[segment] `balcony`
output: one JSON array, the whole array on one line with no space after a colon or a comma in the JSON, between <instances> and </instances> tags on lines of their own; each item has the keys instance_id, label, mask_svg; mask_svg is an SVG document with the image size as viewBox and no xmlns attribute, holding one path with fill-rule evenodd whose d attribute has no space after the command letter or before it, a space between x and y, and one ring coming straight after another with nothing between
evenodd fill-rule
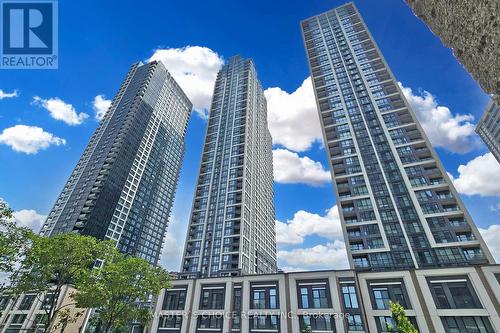
<instances>
[{"instance_id":1,"label":"balcony","mask_svg":"<svg viewBox=\"0 0 500 333\"><path fill-rule=\"evenodd\" d=\"M458 233L456 234L456 238L458 242L465 242L472 241L476 240L476 237L471 232L468 232L464 233Z\"/></svg>"},{"instance_id":2,"label":"balcony","mask_svg":"<svg viewBox=\"0 0 500 333\"><path fill-rule=\"evenodd\" d=\"M463 250L464 256L465 256L467 260L474 261L484 261L487 259L486 258L480 248L464 248Z\"/></svg>"},{"instance_id":3,"label":"balcony","mask_svg":"<svg viewBox=\"0 0 500 333\"><path fill-rule=\"evenodd\" d=\"M355 243L351 242L350 245L350 250L353 251L361 251L365 249L364 244L361 242L357 242Z\"/></svg>"},{"instance_id":4,"label":"balcony","mask_svg":"<svg viewBox=\"0 0 500 333\"><path fill-rule=\"evenodd\" d=\"M446 183L444 179L441 177L437 178L429 179L429 185L433 185L431 186L437 185L444 184Z\"/></svg>"},{"instance_id":5,"label":"balcony","mask_svg":"<svg viewBox=\"0 0 500 333\"><path fill-rule=\"evenodd\" d=\"M366 52L359 55L357 55L358 61L362 64L366 63L367 62L375 60L380 59L380 55L378 53L375 49L371 49L373 50Z\"/></svg>"},{"instance_id":6,"label":"balcony","mask_svg":"<svg viewBox=\"0 0 500 333\"><path fill-rule=\"evenodd\" d=\"M464 220L455 219L451 219L450 218L449 223L453 228L458 229L469 229L469 224Z\"/></svg>"},{"instance_id":7,"label":"balcony","mask_svg":"<svg viewBox=\"0 0 500 333\"><path fill-rule=\"evenodd\" d=\"M355 211L355 209L354 205L345 205L347 206L342 206L342 212L346 213L350 213Z\"/></svg>"}]
</instances>

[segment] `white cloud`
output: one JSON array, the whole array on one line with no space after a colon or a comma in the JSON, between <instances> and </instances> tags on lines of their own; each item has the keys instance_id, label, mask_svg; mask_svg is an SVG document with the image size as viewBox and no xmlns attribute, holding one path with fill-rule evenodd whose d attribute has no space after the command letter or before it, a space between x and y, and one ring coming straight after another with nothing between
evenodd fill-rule
<instances>
[{"instance_id":1,"label":"white cloud","mask_svg":"<svg viewBox=\"0 0 500 333\"><path fill-rule=\"evenodd\" d=\"M0 136L0 142L9 146L15 151L30 154L35 154L40 150L46 149L51 145L55 145L57 146L66 144L66 140L53 135L52 133L46 132L41 127L22 125L16 125L12 127L4 129Z\"/></svg>"},{"instance_id":2,"label":"white cloud","mask_svg":"<svg viewBox=\"0 0 500 333\"><path fill-rule=\"evenodd\" d=\"M206 118L211 101L215 81L217 74L224 62L223 58L210 48L197 46L188 46L181 48L177 48L157 49L148 61L159 60L163 63L182 88L193 104L195 110L202 118Z\"/></svg>"},{"instance_id":3,"label":"white cloud","mask_svg":"<svg viewBox=\"0 0 500 333\"><path fill-rule=\"evenodd\" d=\"M164 267L170 271L178 271L182 254L183 249L176 238L171 232L167 232L164 240L162 252L160 258L160 266Z\"/></svg>"},{"instance_id":4,"label":"white cloud","mask_svg":"<svg viewBox=\"0 0 500 333\"><path fill-rule=\"evenodd\" d=\"M179 224L181 223L172 215L169 220L168 228L164 240L163 245L162 252L160 256L160 266L170 271L176 272L180 270L179 269L183 252L183 241L185 236L185 226ZM179 242L180 239L182 242Z\"/></svg>"},{"instance_id":5,"label":"white cloud","mask_svg":"<svg viewBox=\"0 0 500 333\"><path fill-rule=\"evenodd\" d=\"M97 120L101 120L111 105L111 100L105 99L105 96L101 94L96 96L95 97L93 101L93 108L95 113L95 117Z\"/></svg>"},{"instance_id":6,"label":"white cloud","mask_svg":"<svg viewBox=\"0 0 500 333\"><path fill-rule=\"evenodd\" d=\"M23 209L19 211L14 212L13 215L18 225L27 227L31 229L35 232L39 232L47 216L38 213L34 210Z\"/></svg>"},{"instance_id":7,"label":"white cloud","mask_svg":"<svg viewBox=\"0 0 500 333\"><path fill-rule=\"evenodd\" d=\"M311 78L309 76L298 89L291 93L287 92L278 87L272 87L265 90L265 95L267 100L268 116L268 124L273 140L273 144L279 144L289 149L300 152L308 150L314 142L322 142L322 137L319 119L315 101Z\"/></svg>"},{"instance_id":8,"label":"white cloud","mask_svg":"<svg viewBox=\"0 0 500 333\"><path fill-rule=\"evenodd\" d=\"M500 242L498 241L500 238L500 225L493 224L495 225L489 225L488 229L485 229L479 228L479 230L490 251L495 259L495 260L498 264L500 261Z\"/></svg>"},{"instance_id":9,"label":"white cloud","mask_svg":"<svg viewBox=\"0 0 500 333\"><path fill-rule=\"evenodd\" d=\"M4 91L1 88L0 90L0 100L7 98L11 98L18 97L19 95L17 90L13 90L15 91L9 93Z\"/></svg>"},{"instance_id":10,"label":"white cloud","mask_svg":"<svg viewBox=\"0 0 500 333\"><path fill-rule=\"evenodd\" d=\"M492 196L500 195L500 165L491 153L486 153L486 154L478 156L464 165L460 165L458 168L459 177L455 178L451 175L454 184L459 193L470 195Z\"/></svg>"},{"instance_id":11,"label":"white cloud","mask_svg":"<svg viewBox=\"0 0 500 333\"><path fill-rule=\"evenodd\" d=\"M81 124L83 121L89 117L87 113L77 113L77 112L73 105L67 103L57 97L54 98L44 99L36 95L33 99L33 104L42 106L44 108L50 113L51 117L57 120L61 120L67 124L72 126Z\"/></svg>"},{"instance_id":12,"label":"white cloud","mask_svg":"<svg viewBox=\"0 0 500 333\"><path fill-rule=\"evenodd\" d=\"M333 242L328 243L325 245L318 245L308 248L296 248L288 251L282 250L277 253L278 258L282 264L281 266L285 267L289 270L318 269L335 269L335 270L348 268L348 260L344 242L340 240L336 240Z\"/></svg>"},{"instance_id":13,"label":"white cloud","mask_svg":"<svg viewBox=\"0 0 500 333\"><path fill-rule=\"evenodd\" d=\"M348 267L348 262L337 206L335 205L326 211L326 215L322 216L301 210L295 213L292 219L284 223L276 220L276 226L277 242L279 246L295 245L304 243L306 237L314 235L328 239L327 244L320 244L310 247L297 247L289 249L280 249L277 254L279 262L279 266L285 271L301 271L313 269L343 269Z\"/></svg>"},{"instance_id":14,"label":"white cloud","mask_svg":"<svg viewBox=\"0 0 500 333\"><path fill-rule=\"evenodd\" d=\"M313 160L306 156L300 157L298 154L285 149L274 149L273 155L274 180L279 183L290 184L305 184L315 186L319 186L331 181L331 177L330 172L324 169L321 163Z\"/></svg>"},{"instance_id":15,"label":"white cloud","mask_svg":"<svg viewBox=\"0 0 500 333\"><path fill-rule=\"evenodd\" d=\"M414 94L411 88L405 87L399 81L399 84L405 96L433 145L444 148L452 152L459 153L466 153L478 147L479 141L474 131L475 126L472 122L475 118L471 115L453 114L448 107L439 105L435 97L430 92L423 90L420 95Z\"/></svg>"},{"instance_id":16,"label":"white cloud","mask_svg":"<svg viewBox=\"0 0 500 333\"><path fill-rule=\"evenodd\" d=\"M300 244L304 242L305 237L312 235L320 236L329 239L329 240L342 239L343 235L338 211L337 204L326 211L326 215L322 216L302 210L296 212L291 220L288 220L284 223L277 220L276 223L277 244Z\"/></svg>"}]
</instances>

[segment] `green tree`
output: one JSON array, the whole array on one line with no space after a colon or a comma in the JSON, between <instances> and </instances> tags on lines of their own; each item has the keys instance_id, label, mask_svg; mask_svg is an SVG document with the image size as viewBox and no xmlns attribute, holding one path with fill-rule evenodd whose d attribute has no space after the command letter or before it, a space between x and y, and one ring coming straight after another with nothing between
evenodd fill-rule
<instances>
[{"instance_id":1,"label":"green tree","mask_svg":"<svg viewBox=\"0 0 500 333\"><path fill-rule=\"evenodd\" d=\"M33 239L37 237L29 228L17 226L13 217L13 212L4 201L0 199L0 271L10 274L14 272L22 259L31 245Z\"/></svg>"},{"instance_id":2,"label":"green tree","mask_svg":"<svg viewBox=\"0 0 500 333\"><path fill-rule=\"evenodd\" d=\"M388 327L392 332L407 333L418 333L418 330L415 328L406 315L404 307L398 302L394 302L390 301L390 306L391 316L392 320L396 327Z\"/></svg>"},{"instance_id":3,"label":"green tree","mask_svg":"<svg viewBox=\"0 0 500 333\"><path fill-rule=\"evenodd\" d=\"M15 295L20 295L27 292L36 293L40 298L44 297L46 307L47 323L44 332L49 332L60 312L62 320L68 322L67 314L62 309L75 304L70 303L63 306L57 305L63 286L74 284L92 274L92 266L98 259L103 258L115 248L114 243L107 241L101 242L94 238L73 233L64 233L49 237L34 237L31 247L27 250L19 271L12 275L11 279L12 285L12 290Z\"/></svg>"},{"instance_id":4,"label":"green tree","mask_svg":"<svg viewBox=\"0 0 500 333\"><path fill-rule=\"evenodd\" d=\"M114 332L121 332L133 321L146 325L152 317L152 309L148 306L142 306L150 300L151 295L158 295L161 289L170 287L170 279L168 274L164 269L152 265L143 259L124 255L116 251L114 255L105 261L100 269L95 269L93 273L76 285L77 290L73 296L78 307L85 308L96 308L98 316L95 332L103 333Z\"/></svg>"}]
</instances>

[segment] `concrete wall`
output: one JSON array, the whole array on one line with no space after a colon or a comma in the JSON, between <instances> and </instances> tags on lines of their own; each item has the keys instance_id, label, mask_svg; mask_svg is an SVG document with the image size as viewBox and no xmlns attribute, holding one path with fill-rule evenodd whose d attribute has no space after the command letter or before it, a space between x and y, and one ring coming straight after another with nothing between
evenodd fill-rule
<instances>
[{"instance_id":1,"label":"concrete wall","mask_svg":"<svg viewBox=\"0 0 500 333\"><path fill-rule=\"evenodd\" d=\"M406 0L407 4L411 7L416 15L426 23L429 27L441 40L447 46L453 48L453 53L485 91L487 93L496 95L496 101L500 103L500 2L496 0L455 0L451 1L435 0Z\"/></svg>"}]
</instances>

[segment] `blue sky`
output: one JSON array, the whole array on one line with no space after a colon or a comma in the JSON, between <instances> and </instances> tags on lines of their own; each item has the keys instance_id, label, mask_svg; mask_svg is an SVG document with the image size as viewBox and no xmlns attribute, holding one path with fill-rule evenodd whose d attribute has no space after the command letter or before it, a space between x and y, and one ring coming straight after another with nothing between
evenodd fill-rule
<instances>
[{"instance_id":1,"label":"blue sky","mask_svg":"<svg viewBox=\"0 0 500 333\"><path fill-rule=\"evenodd\" d=\"M333 189L328 179L326 155L321 143L309 81L304 81L309 75L299 27L300 20L342 4L347 1L287 0L243 2L221 0L192 2L116 1L60 1L59 6L59 70L0 70L0 196L16 210L21 223L37 226L51 207L98 123L95 117L95 97L103 94L104 101L113 97L132 62L149 59L154 54L161 59L196 100L198 112L194 112L189 125L185 158L173 212L173 218L162 262L168 269L177 270L195 184L206 122L201 115L208 104L213 76L224 60L235 54L253 59L269 103L270 125L275 143L275 162L291 166L288 171L278 166L275 189L276 219L280 222L278 232L280 266L289 269L344 268L345 259L336 210L327 211L335 205ZM500 235L500 167L472 131L488 101L488 97L452 55L420 20L416 18L402 0L360 0L355 2L396 77L401 83L449 173L456 179L456 184L477 225L483 229L487 241ZM6 131L18 125L31 127ZM297 257L315 257L310 262ZM43 130L33 131L33 125ZM7 97L15 91L17 96Z\"/></svg>"}]
</instances>

